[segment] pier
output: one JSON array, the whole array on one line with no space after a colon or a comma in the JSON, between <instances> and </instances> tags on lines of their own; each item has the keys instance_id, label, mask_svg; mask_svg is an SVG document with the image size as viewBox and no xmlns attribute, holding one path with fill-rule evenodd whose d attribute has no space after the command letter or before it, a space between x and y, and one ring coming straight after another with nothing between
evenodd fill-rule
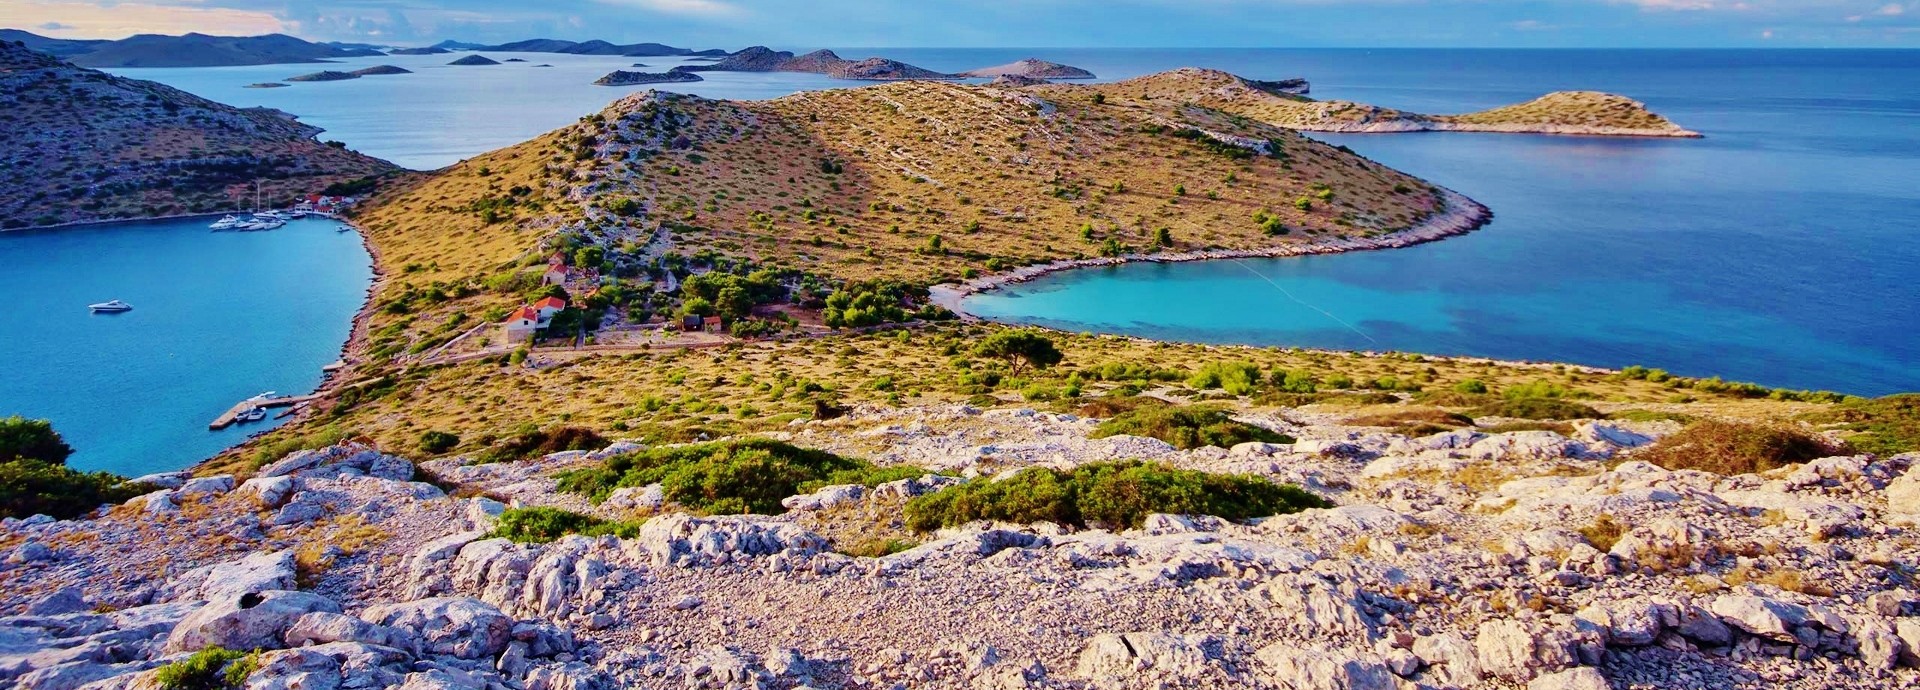
<instances>
[{"instance_id":1,"label":"pier","mask_svg":"<svg viewBox=\"0 0 1920 690\"><path fill-rule=\"evenodd\" d=\"M278 397L263 399L249 399L238 403L215 419L209 426L210 430L222 430L233 425L239 415L254 407L271 408L289 407L315 400L323 396L316 394L311 395Z\"/></svg>"}]
</instances>

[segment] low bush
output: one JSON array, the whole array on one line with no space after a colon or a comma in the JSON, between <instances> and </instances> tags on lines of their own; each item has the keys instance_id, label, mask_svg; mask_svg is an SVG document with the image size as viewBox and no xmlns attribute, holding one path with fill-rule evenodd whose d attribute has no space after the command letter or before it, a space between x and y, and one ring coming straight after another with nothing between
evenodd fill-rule
<instances>
[{"instance_id":1,"label":"low bush","mask_svg":"<svg viewBox=\"0 0 1920 690\"><path fill-rule=\"evenodd\" d=\"M1890 455L1920 450L1920 392L1869 399L1850 400L1830 410L1812 415L1811 421L1842 424L1842 428L1855 432L1848 440L1849 445L1859 451L1881 455Z\"/></svg>"},{"instance_id":2,"label":"low bush","mask_svg":"<svg viewBox=\"0 0 1920 690\"><path fill-rule=\"evenodd\" d=\"M1416 408L1399 411L1350 418L1343 423L1350 426L1363 426L1392 428L1411 435L1423 435L1442 432L1473 425L1473 419L1465 415L1432 408Z\"/></svg>"},{"instance_id":3,"label":"low bush","mask_svg":"<svg viewBox=\"0 0 1920 690\"><path fill-rule=\"evenodd\" d=\"M1721 421L1701 421L1661 439L1633 456L1671 470L1691 469L1726 475L1762 472L1793 464L1849 452L1847 448L1830 444L1824 439L1794 428Z\"/></svg>"},{"instance_id":4,"label":"low bush","mask_svg":"<svg viewBox=\"0 0 1920 690\"><path fill-rule=\"evenodd\" d=\"M595 431L579 427L559 427L550 429L523 428L510 437L496 443L479 454L475 461L481 463L512 462L565 451L602 449L610 445L609 441Z\"/></svg>"},{"instance_id":5,"label":"low bush","mask_svg":"<svg viewBox=\"0 0 1920 690\"><path fill-rule=\"evenodd\" d=\"M204 648L188 657L161 667L154 672L154 683L163 690L226 690L240 688L258 667L258 655L213 646Z\"/></svg>"},{"instance_id":6,"label":"low bush","mask_svg":"<svg viewBox=\"0 0 1920 690\"><path fill-rule=\"evenodd\" d=\"M667 500L692 510L712 514L760 513L773 514L784 512L780 500L830 484L877 484L927 473L923 469L908 467L879 468L860 460L765 439L746 439L684 446L660 447L608 459L602 466L564 472L558 475L560 490L586 495L594 501L603 500L616 488L661 484Z\"/></svg>"},{"instance_id":7,"label":"low bush","mask_svg":"<svg viewBox=\"0 0 1920 690\"><path fill-rule=\"evenodd\" d=\"M1671 421L1684 424L1694 422L1695 418L1691 415L1682 413L1639 409L1630 409L1610 413L1607 418L1621 421L1644 422Z\"/></svg>"},{"instance_id":8,"label":"low bush","mask_svg":"<svg viewBox=\"0 0 1920 690\"><path fill-rule=\"evenodd\" d=\"M1049 468L1030 468L998 481L977 480L913 499L906 506L907 527L922 532L984 520L1019 523L1050 522L1072 526L1139 527L1150 513L1213 515L1233 521L1329 506L1328 502L1298 487L1273 483L1257 476L1216 474L1136 461L1087 464L1066 472Z\"/></svg>"},{"instance_id":9,"label":"low bush","mask_svg":"<svg viewBox=\"0 0 1920 690\"><path fill-rule=\"evenodd\" d=\"M20 459L0 462L0 517L26 517L43 513L58 519L71 519L85 514L105 504L122 502L152 490L150 486L126 484L126 478L104 472L81 472L62 465L35 460Z\"/></svg>"},{"instance_id":10,"label":"low bush","mask_svg":"<svg viewBox=\"0 0 1920 690\"><path fill-rule=\"evenodd\" d=\"M1549 397L1525 397L1505 399L1474 408L1468 413L1475 417L1500 417L1537 420L1605 419L1604 414L1587 405Z\"/></svg>"},{"instance_id":11,"label":"low bush","mask_svg":"<svg viewBox=\"0 0 1920 690\"><path fill-rule=\"evenodd\" d=\"M1143 396L1117 397L1106 396L1085 401L1074 408L1073 412L1078 416L1096 418L1108 418L1147 407L1164 407L1172 404L1158 398Z\"/></svg>"},{"instance_id":12,"label":"low bush","mask_svg":"<svg viewBox=\"0 0 1920 690\"><path fill-rule=\"evenodd\" d=\"M453 433L436 430L430 430L423 433L418 444L422 451L431 454L438 454L447 452L458 446L460 438Z\"/></svg>"},{"instance_id":13,"label":"low bush","mask_svg":"<svg viewBox=\"0 0 1920 690\"><path fill-rule=\"evenodd\" d=\"M1199 390L1219 389L1236 396L1249 395L1261 383L1264 377L1260 369L1252 363L1243 361L1233 362L1210 362L1203 366L1200 371L1186 380L1187 386Z\"/></svg>"},{"instance_id":14,"label":"low bush","mask_svg":"<svg viewBox=\"0 0 1920 690\"><path fill-rule=\"evenodd\" d=\"M1207 446L1229 447L1246 442L1291 443L1293 439L1275 431L1233 420L1225 410L1207 406L1169 407L1143 407L1120 414L1100 424L1092 435L1092 439L1120 435L1130 435L1157 438L1183 450Z\"/></svg>"},{"instance_id":15,"label":"low bush","mask_svg":"<svg viewBox=\"0 0 1920 690\"><path fill-rule=\"evenodd\" d=\"M509 508L500 515L490 536L522 543L547 543L568 535L600 536L607 535L629 538L637 536L641 522L612 521L550 507Z\"/></svg>"}]
</instances>

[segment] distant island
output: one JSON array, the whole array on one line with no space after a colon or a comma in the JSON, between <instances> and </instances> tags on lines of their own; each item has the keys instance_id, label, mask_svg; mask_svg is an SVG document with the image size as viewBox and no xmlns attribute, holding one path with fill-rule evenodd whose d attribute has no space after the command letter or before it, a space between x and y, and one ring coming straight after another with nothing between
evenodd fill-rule
<instances>
[{"instance_id":1,"label":"distant island","mask_svg":"<svg viewBox=\"0 0 1920 690\"><path fill-rule=\"evenodd\" d=\"M233 210L240 198L251 199L253 182L266 179L277 198L335 190L369 190L381 178L399 171L394 165L315 139L321 130L274 109L229 107L155 82L123 78L70 64L16 42L0 42L0 72L11 86L0 94L0 230Z\"/></svg>"},{"instance_id":2,"label":"distant island","mask_svg":"<svg viewBox=\"0 0 1920 690\"><path fill-rule=\"evenodd\" d=\"M453 66L480 66L499 65L499 62L481 55L469 55L455 60L447 64Z\"/></svg>"},{"instance_id":3,"label":"distant island","mask_svg":"<svg viewBox=\"0 0 1920 690\"><path fill-rule=\"evenodd\" d=\"M787 51L776 51L763 46L754 46L735 53L711 65L692 65L675 68L684 71L794 72L815 73L841 79L879 81L891 81L920 79L941 80L960 79L958 75L936 72L894 60L876 57L857 61L846 60L830 50L820 50L799 56Z\"/></svg>"},{"instance_id":4,"label":"distant island","mask_svg":"<svg viewBox=\"0 0 1920 690\"><path fill-rule=\"evenodd\" d=\"M670 83L699 82L704 80L700 75L676 69L665 73L652 73L618 70L608 74L593 82L595 85L608 86L627 86L657 83Z\"/></svg>"},{"instance_id":5,"label":"distant island","mask_svg":"<svg viewBox=\"0 0 1920 690\"><path fill-rule=\"evenodd\" d=\"M318 82L352 80L360 78L361 74L350 72L332 71L330 70L289 77L284 81L293 82Z\"/></svg>"},{"instance_id":6,"label":"distant island","mask_svg":"<svg viewBox=\"0 0 1920 690\"><path fill-rule=\"evenodd\" d=\"M557 39L532 39L503 44L487 45L446 41L431 47L443 50L467 50L495 52L547 53L581 55L647 57L662 56L716 56L725 55L726 51L714 50L697 51L656 43L616 44L602 40L592 40L581 42Z\"/></svg>"},{"instance_id":7,"label":"distant island","mask_svg":"<svg viewBox=\"0 0 1920 690\"><path fill-rule=\"evenodd\" d=\"M284 88L288 87L288 84L276 82L262 82L245 85L243 88L254 89L261 89Z\"/></svg>"},{"instance_id":8,"label":"distant island","mask_svg":"<svg viewBox=\"0 0 1920 690\"><path fill-rule=\"evenodd\" d=\"M192 33L180 36L143 34L116 41L76 41L50 38L18 30L0 30L0 40L16 41L31 49L43 51L81 66L100 68L145 67L203 67L325 62L336 59L383 55L379 51L314 43L282 34L248 37L226 37Z\"/></svg>"},{"instance_id":9,"label":"distant island","mask_svg":"<svg viewBox=\"0 0 1920 690\"><path fill-rule=\"evenodd\" d=\"M962 72L959 76L985 78L1010 77L1020 77L1036 79L1093 79L1097 76L1084 69L1033 58L1028 58L1012 63Z\"/></svg>"},{"instance_id":10,"label":"distant island","mask_svg":"<svg viewBox=\"0 0 1920 690\"><path fill-rule=\"evenodd\" d=\"M448 49L436 46L428 46L430 47L410 48L398 48L387 51L389 55L403 56L447 54L453 52Z\"/></svg>"},{"instance_id":11,"label":"distant island","mask_svg":"<svg viewBox=\"0 0 1920 690\"><path fill-rule=\"evenodd\" d=\"M1216 70L1185 68L1102 86L1109 98L1136 101L1173 99L1297 130L1356 133L1454 131L1645 137L1698 137L1702 136L1650 111L1643 103L1622 96L1588 91L1556 92L1525 103L1461 115L1429 115L1340 100L1318 101L1304 96L1308 87L1302 79L1273 82L1246 79Z\"/></svg>"},{"instance_id":12,"label":"distant island","mask_svg":"<svg viewBox=\"0 0 1920 690\"><path fill-rule=\"evenodd\" d=\"M393 65L379 65L352 71L352 74L360 76L378 76L391 75L412 74L412 71Z\"/></svg>"}]
</instances>

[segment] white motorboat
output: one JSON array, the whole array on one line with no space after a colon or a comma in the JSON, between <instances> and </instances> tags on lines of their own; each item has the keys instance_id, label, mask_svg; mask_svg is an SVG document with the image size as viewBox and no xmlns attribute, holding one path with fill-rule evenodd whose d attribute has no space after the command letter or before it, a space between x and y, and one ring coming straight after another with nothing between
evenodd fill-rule
<instances>
[{"instance_id":1,"label":"white motorboat","mask_svg":"<svg viewBox=\"0 0 1920 690\"><path fill-rule=\"evenodd\" d=\"M230 230L239 228L245 221L233 215L228 215L208 226L213 230Z\"/></svg>"},{"instance_id":2,"label":"white motorboat","mask_svg":"<svg viewBox=\"0 0 1920 690\"><path fill-rule=\"evenodd\" d=\"M106 302L89 305L90 311L94 313L118 313L132 311L132 306L118 299Z\"/></svg>"},{"instance_id":3,"label":"white motorboat","mask_svg":"<svg viewBox=\"0 0 1920 690\"><path fill-rule=\"evenodd\" d=\"M278 395L276 391L265 391L247 399L250 401L264 401L271 400L277 397Z\"/></svg>"},{"instance_id":4,"label":"white motorboat","mask_svg":"<svg viewBox=\"0 0 1920 690\"><path fill-rule=\"evenodd\" d=\"M265 407L255 406L235 416L235 422L255 422L265 420L268 414Z\"/></svg>"},{"instance_id":5,"label":"white motorboat","mask_svg":"<svg viewBox=\"0 0 1920 690\"><path fill-rule=\"evenodd\" d=\"M253 214L256 220L265 221L276 221L283 222L289 219L289 216L281 212L269 210Z\"/></svg>"}]
</instances>

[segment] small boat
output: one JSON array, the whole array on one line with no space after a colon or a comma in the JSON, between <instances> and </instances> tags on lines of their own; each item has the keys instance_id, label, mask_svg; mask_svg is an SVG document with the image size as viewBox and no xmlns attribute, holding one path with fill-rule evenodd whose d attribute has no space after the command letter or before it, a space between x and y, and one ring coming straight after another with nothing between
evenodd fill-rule
<instances>
[{"instance_id":1,"label":"small boat","mask_svg":"<svg viewBox=\"0 0 1920 690\"><path fill-rule=\"evenodd\" d=\"M255 422L265 420L268 414L265 407L255 406L235 416L235 422Z\"/></svg>"},{"instance_id":2,"label":"small boat","mask_svg":"<svg viewBox=\"0 0 1920 690\"><path fill-rule=\"evenodd\" d=\"M265 391L254 396L248 399L248 401L265 401L274 399L279 395L274 391Z\"/></svg>"},{"instance_id":3,"label":"small boat","mask_svg":"<svg viewBox=\"0 0 1920 690\"><path fill-rule=\"evenodd\" d=\"M308 214L304 211L298 210L293 210L285 214L292 219L298 219L303 218Z\"/></svg>"},{"instance_id":4,"label":"small boat","mask_svg":"<svg viewBox=\"0 0 1920 690\"><path fill-rule=\"evenodd\" d=\"M233 215L228 215L208 226L214 231L238 229L245 221Z\"/></svg>"},{"instance_id":5,"label":"small boat","mask_svg":"<svg viewBox=\"0 0 1920 690\"><path fill-rule=\"evenodd\" d=\"M252 214L256 220L269 221L278 221L283 222L290 218L286 214L276 211L265 211Z\"/></svg>"},{"instance_id":6,"label":"small boat","mask_svg":"<svg viewBox=\"0 0 1920 690\"><path fill-rule=\"evenodd\" d=\"M352 232L356 229L352 226L343 224L337 227L336 231L340 233Z\"/></svg>"},{"instance_id":7,"label":"small boat","mask_svg":"<svg viewBox=\"0 0 1920 690\"><path fill-rule=\"evenodd\" d=\"M106 302L89 305L90 311L94 313L119 313L133 310L131 305L117 299Z\"/></svg>"}]
</instances>

